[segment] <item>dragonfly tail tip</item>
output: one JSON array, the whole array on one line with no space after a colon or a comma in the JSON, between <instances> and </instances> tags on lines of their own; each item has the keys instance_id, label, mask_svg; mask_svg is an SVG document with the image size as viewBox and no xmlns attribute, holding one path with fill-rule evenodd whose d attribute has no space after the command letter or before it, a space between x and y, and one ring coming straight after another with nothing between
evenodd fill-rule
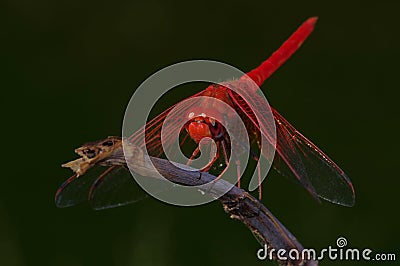
<instances>
[{"instance_id":1,"label":"dragonfly tail tip","mask_svg":"<svg viewBox=\"0 0 400 266\"><path fill-rule=\"evenodd\" d=\"M318 17L316 16L312 17L311 17L306 21L309 23L315 25L318 20Z\"/></svg>"}]
</instances>

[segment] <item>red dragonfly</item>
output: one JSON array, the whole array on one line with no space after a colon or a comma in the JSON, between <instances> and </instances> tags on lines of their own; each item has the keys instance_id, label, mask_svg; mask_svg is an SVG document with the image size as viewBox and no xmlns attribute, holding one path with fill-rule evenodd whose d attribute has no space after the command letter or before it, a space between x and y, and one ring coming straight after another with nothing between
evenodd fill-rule
<instances>
[{"instance_id":1,"label":"red dragonfly","mask_svg":"<svg viewBox=\"0 0 400 266\"><path fill-rule=\"evenodd\" d=\"M322 198L337 204L347 206L353 206L355 198L354 190L351 181L344 172L325 154L309 140L299 132L282 116L275 109L271 108L276 128L276 152L274 162L274 168L284 175L293 176L301 183L314 198ZM123 163L111 165L104 163L108 168L98 176L96 175L92 178L77 178L93 166L102 165L102 161L106 153L99 157L98 147L101 146L100 150L107 147L114 151L121 145L119 139L113 137L109 143L105 140L105 146L100 142L88 144L76 150L80 155L93 160L93 163L89 163L84 172L80 173L75 161L65 165L75 171L75 175L66 181L58 190L56 196L56 204L60 207L67 207L88 199L96 209L107 208L131 203L138 198L137 193L133 191L131 177L125 171L121 171ZM260 87L283 63L287 61L313 31L317 18L313 17L307 20L283 43L281 47L259 66L240 79L221 85L212 84L204 90L190 97L191 98L202 96L213 97L223 101L235 109L243 120L251 140L257 143L261 134L266 135L264 128L268 126L266 121L258 121L247 101L255 91L248 91L245 99L240 96L229 88L229 84L240 86L246 78L250 78ZM188 113L191 120L184 125L184 130L190 138L197 144L204 137L212 138L217 145L217 156L203 170L208 171L218 158L221 152L223 159L227 162L230 155L230 139L221 123L213 118L203 114L194 116L196 108L192 106L193 110L187 109L180 110L183 116ZM153 156L161 156L164 152L161 142L161 129L166 118L174 106L172 106L150 121L140 130L133 134L129 139L133 144L145 135L147 153ZM195 158L199 154L198 145L189 161ZM253 96L253 100L257 103L257 98ZM256 160L258 156L253 156Z\"/></svg>"}]
</instances>

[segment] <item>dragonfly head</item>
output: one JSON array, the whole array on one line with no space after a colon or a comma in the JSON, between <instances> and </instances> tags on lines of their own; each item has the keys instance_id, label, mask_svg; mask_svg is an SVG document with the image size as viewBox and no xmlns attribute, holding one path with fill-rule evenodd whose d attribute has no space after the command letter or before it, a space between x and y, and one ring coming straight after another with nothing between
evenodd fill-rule
<instances>
[{"instance_id":1,"label":"dragonfly head","mask_svg":"<svg viewBox=\"0 0 400 266\"><path fill-rule=\"evenodd\" d=\"M209 137L207 138L217 139L221 138L224 132L224 128L215 118L209 117L204 113L197 116L194 115L194 113L190 113L189 116L190 120L186 123L186 129L192 139L198 144L203 138Z\"/></svg>"}]
</instances>

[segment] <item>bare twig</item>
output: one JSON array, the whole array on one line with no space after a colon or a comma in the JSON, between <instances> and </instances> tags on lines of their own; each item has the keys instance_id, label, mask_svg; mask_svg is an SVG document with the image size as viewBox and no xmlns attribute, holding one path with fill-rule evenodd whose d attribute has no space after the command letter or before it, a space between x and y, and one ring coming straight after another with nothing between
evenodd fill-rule
<instances>
[{"instance_id":1,"label":"bare twig","mask_svg":"<svg viewBox=\"0 0 400 266\"><path fill-rule=\"evenodd\" d=\"M261 202L245 191L231 184L225 180L221 179L215 182L216 177L206 172L191 171L187 170L187 166L178 167L167 160L153 157L144 156L140 148L132 147L128 149L125 145L125 155L129 158L128 165L137 172L142 175L156 178L161 175L165 178L174 183L188 186L196 186L205 185L205 192L211 194L212 196L221 195L221 191L226 191L228 186L232 188L218 199L222 204L225 211L229 214L231 218L241 221L255 236L262 246L267 246L269 251L276 250L272 254L274 259L278 261L280 265L318 265L318 262L313 260L303 260L301 255L304 248L298 241L278 220ZM120 162L123 155L122 148L119 148L112 154L108 160L117 160ZM297 250L300 255L300 259L296 260L289 259L287 254L291 250ZM276 254L279 249L285 250L286 254L280 254L281 258ZM283 256L288 258L282 259Z\"/></svg>"},{"instance_id":2,"label":"bare twig","mask_svg":"<svg viewBox=\"0 0 400 266\"><path fill-rule=\"evenodd\" d=\"M104 140L85 144L74 151L82 157L78 159L63 165L65 167L71 168L76 174L70 178L79 178L94 166L98 164L112 167L126 165L133 171L142 176L156 179L165 178L174 183L187 186L202 186L202 190L220 201L224 208L231 218L241 221L255 236L264 248L263 257L276 260L280 265L318 265L317 261L305 259L299 255L296 260L291 258L290 254L294 255L301 254L304 249L297 240L260 201L256 199L248 193L225 180L221 179L216 180L216 177L206 172L201 172L185 165L173 164L170 161L158 158L146 156L141 149L133 145L124 145L123 151L121 138L115 137L110 137ZM56 202L60 192L64 188L64 184L56 194ZM66 184L70 184L67 179Z\"/></svg>"}]
</instances>

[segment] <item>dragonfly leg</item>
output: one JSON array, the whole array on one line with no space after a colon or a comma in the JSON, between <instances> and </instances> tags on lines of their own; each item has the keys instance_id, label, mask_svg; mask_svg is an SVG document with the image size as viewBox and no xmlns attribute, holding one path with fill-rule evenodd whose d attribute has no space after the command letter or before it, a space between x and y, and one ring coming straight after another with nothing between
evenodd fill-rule
<instances>
[{"instance_id":1,"label":"dragonfly leg","mask_svg":"<svg viewBox=\"0 0 400 266\"><path fill-rule=\"evenodd\" d=\"M233 156L235 160L235 162L237 169L237 187L241 188L240 179L240 175L241 171L240 162L236 157L234 153ZM229 165L229 159L227 153L227 148L225 144L225 141L221 141L223 156L224 156L225 164L228 166L225 168L226 170Z\"/></svg>"},{"instance_id":2,"label":"dragonfly leg","mask_svg":"<svg viewBox=\"0 0 400 266\"><path fill-rule=\"evenodd\" d=\"M211 182L214 183L210 186L209 190L211 190L211 189L216 182L220 179L227 170L229 161L227 158L225 147L225 146L223 143L223 141L218 142L218 145L221 144L222 144L222 147L218 147L217 152L217 153L214 158L206 167L208 166L208 169L204 168L203 167L202 171L204 170L208 171L215 162L219 157L219 152L221 149L219 148L222 148L224 159L227 165L223 171Z\"/></svg>"},{"instance_id":3,"label":"dragonfly leg","mask_svg":"<svg viewBox=\"0 0 400 266\"><path fill-rule=\"evenodd\" d=\"M253 158L257 163L257 168L258 184L258 189L259 199L261 202L262 198L262 192L261 175L261 171L260 166L258 162L259 162L259 159L257 155L253 153L251 153L251 155ZM261 145L258 142L259 146Z\"/></svg>"},{"instance_id":4,"label":"dragonfly leg","mask_svg":"<svg viewBox=\"0 0 400 266\"><path fill-rule=\"evenodd\" d=\"M259 199L261 202L262 198L262 191L261 176L261 171L260 166L257 162L257 167L258 181L258 185Z\"/></svg>"},{"instance_id":5,"label":"dragonfly leg","mask_svg":"<svg viewBox=\"0 0 400 266\"><path fill-rule=\"evenodd\" d=\"M214 157L212 161L211 161L205 166L200 170L203 172L208 172L211 168L213 164L217 161L219 157L218 152ZM193 152L191 156L186 164L188 166L189 166L196 156L199 154L200 150L199 145ZM211 153L212 155L212 152Z\"/></svg>"},{"instance_id":6,"label":"dragonfly leg","mask_svg":"<svg viewBox=\"0 0 400 266\"><path fill-rule=\"evenodd\" d=\"M240 188L241 187L240 182L240 171L241 173L240 161L238 160L236 160L235 163L237 167L237 186Z\"/></svg>"},{"instance_id":7,"label":"dragonfly leg","mask_svg":"<svg viewBox=\"0 0 400 266\"><path fill-rule=\"evenodd\" d=\"M206 172L208 172L214 164L219 158L219 156L218 152L217 152L212 161L209 162L206 166L201 169L201 171ZM210 157L212 156L212 152L209 153L211 153L210 156Z\"/></svg>"},{"instance_id":8,"label":"dragonfly leg","mask_svg":"<svg viewBox=\"0 0 400 266\"><path fill-rule=\"evenodd\" d=\"M197 147L193 152L191 156L187 162L186 165L189 166L190 166L191 163L198 154L200 151L200 149L198 145Z\"/></svg>"}]
</instances>

